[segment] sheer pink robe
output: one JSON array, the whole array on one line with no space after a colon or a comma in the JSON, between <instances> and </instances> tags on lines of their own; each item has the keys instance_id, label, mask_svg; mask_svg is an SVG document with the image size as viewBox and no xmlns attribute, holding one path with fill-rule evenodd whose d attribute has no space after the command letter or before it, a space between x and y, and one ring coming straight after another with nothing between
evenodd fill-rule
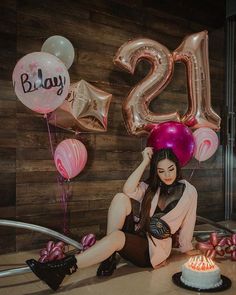
<instances>
[{"instance_id":1,"label":"sheer pink robe","mask_svg":"<svg viewBox=\"0 0 236 295\"><path fill-rule=\"evenodd\" d=\"M185 184L185 188L184 192L182 196L175 207L161 218L169 225L172 235L179 229L180 229L179 237L180 251L185 252L193 249L192 242L193 233L196 220L197 196L197 192L194 186L185 180L181 180L180 182ZM148 236L149 247L149 251L151 263L154 268L159 264L168 258L171 252L172 246L172 238L167 238L162 240L153 238L156 245L155 246ZM140 182L135 192L127 194L129 197L135 199L141 203L148 185L144 182ZM158 189L151 203L150 216L154 214L158 202L160 190Z\"/></svg>"}]
</instances>

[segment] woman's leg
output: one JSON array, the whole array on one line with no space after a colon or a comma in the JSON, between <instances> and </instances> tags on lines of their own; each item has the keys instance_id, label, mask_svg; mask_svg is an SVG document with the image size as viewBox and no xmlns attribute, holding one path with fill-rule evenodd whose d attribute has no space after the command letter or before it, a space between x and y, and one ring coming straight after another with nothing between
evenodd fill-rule
<instances>
[{"instance_id":1,"label":"woman's leg","mask_svg":"<svg viewBox=\"0 0 236 295\"><path fill-rule=\"evenodd\" d=\"M47 284L51 289L56 290L58 289L65 276L71 274L76 271L77 268L87 267L100 262L110 256L113 252L121 250L124 246L125 242L125 234L121 231L113 231L111 234L105 237L83 253L77 255L76 257L71 255L66 257L61 260L54 261L45 263L41 263L33 259L27 260L26 262L31 269L36 275L39 278Z\"/></svg>"},{"instance_id":2,"label":"woman's leg","mask_svg":"<svg viewBox=\"0 0 236 295\"><path fill-rule=\"evenodd\" d=\"M131 202L129 197L122 193L117 193L114 197L111 203L108 211L107 226L107 236L111 233L116 230L121 230L124 224L126 218L131 212L132 207L131 206Z\"/></svg>"},{"instance_id":3,"label":"woman's leg","mask_svg":"<svg viewBox=\"0 0 236 295\"><path fill-rule=\"evenodd\" d=\"M129 198L129 197L122 193L119 193L114 196L108 211L107 226L107 234L108 236L112 233L123 228L126 218L131 212L132 208L131 207L131 202ZM104 260L102 262L99 266L97 270L97 276L99 277L104 276L108 276L112 275L112 274L116 268L116 251L118 250L113 251L115 252L110 251L110 256L109 256Z\"/></svg>"},{"instance_id":4,"label":"woman's leg","mask_svg":"<svg viewBox=\"0 0 236 295\"><path fill-rule=\"evenodd\" d=\"M62 260L64 261L55 261L43 264L38 262L33 259L27 260L26 262L33 272L42 280L48 284L53 290L57 290L59 287L66 274L70 274L75 271L77 267L82 268L90 266L105 260L111 256L114 252L119 251L124 247L125 243L125 234L118 229L122 229L126 217L131 211L131 203L129 199L126 195L122 194L117 194L113 199L110 206L108 216L108 220L107 233L109 234L99 241L93 246L84 252L80 254L76 255L76 260L74 256L69 256ZM105 270L101 269L101 273Z\"/></svg>"},{"instance_id":5,"label":"woman's leg","mask_svg":"<svg viewBox=\"0 0 236 295\"><path fill-rule=\"evenodd\" d=\"M124 247L125 241L125 235L122 231L116 230L109 234L99 241L95 243L92 247L88 249L84 252L80 254L76 255L77 263L78 268L82 268L90 266L98 263L101 262L106 259L110 256L115 252L120 250Z\"/></svg>"}]
</instances>

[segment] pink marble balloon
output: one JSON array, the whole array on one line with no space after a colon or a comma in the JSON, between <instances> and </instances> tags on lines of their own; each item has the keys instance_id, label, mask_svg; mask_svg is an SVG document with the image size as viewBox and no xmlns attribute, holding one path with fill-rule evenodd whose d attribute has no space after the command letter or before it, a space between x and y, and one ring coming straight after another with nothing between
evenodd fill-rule
<instances>
[{"instance_id":1,"label":"pink marble balloon","mask_svg":"<svg viewBox=\"0 0 236 295\"><path fill-rule=\"evenodd\" d=\"M39 262L44 263L50 261L59 260L64 258L65 256L65 252L64 254L65 249L65 245L63 242L59 242L55 243L53 241L49 241L46 246L46 247L40 250L40 255Z\"/></svg>"},{"instance_id":2,"label":"pink marble balloon","mask_svg":"<svg viewBox=\"0 0 236 295\"><path fill-rule=\"evenodd\" d=\"M57 146L57 147L54 154L54 161L57 169L62 176L67 179L70 179L74 177L80 173L84 168L87 161L87 151L83 143L78 140L74 139L67 139L63 141Z\"/></svg>"},{"instance_id":3,"label":"pink marble balloon","mask_svg":"<svg viewBox=\"0 0 236 295\"><path fill-rule=\"evenodd\" d=\"M53 111L63 103L68 94L70 83L70 78L67 70L64 64L57 57L45 52L36 52L25 55L18 61L14 69L12 78L15 92L20 101L30 109L39 113L46 114Z\"/></svg>"},{"instance_id":4,"label":"pink marble balloon","mask_svg":"<svg viewBox=\"0 0 236 295\"><path fill-rule=\"evenodd\" d=\"M224 247L225 247L227 241L226 237L221 238L217 236L217 234L218 233L214 232L212 234L211 232L210 238L208 241L204 242L198 242L196 246L197 248L198 249L202 251L206 257L211 257L209 258L213 259L217 256L215 255L223 256L225 255L225 251Z\"/></svg>"},{"instance_id":5,"label":"pink marble balloon","mask_svg":"<svg viewBox=\"0 0 236 295\"><path fill-rule=\"evenodd\" d=\"M86 235L81 239L81 243L83 247L84 252L86 250L95 244L96 240L96 238L94 234L90 233L91 234Z\"/></svg>"},{"instance_id":6,"label":"pink marble balloon","mask_svg":"<svg viewBox=\"0 0 236 295\"><path fill-rule=\"evenodd\" d=\"M193 136L191 130L183 124L178 122L170 121L168 122L161 123L154 127L151 132L147 142L147 146L153 147L155 151L156 150L167 148L171 148L174 153L177 157L180 163L180 166L185 166L191 159L193 155L195 145Z\"/></svg>"},{"instance_id":7,"label":"pink marble balloon","mask_svg":"<svg viewBox=\"0 0 236 295\"><path fill-rule=\"evenodd\" d=\"M195 142L195 148L194 157L199 161L204 161L210 158L216 151L218 147L219 143L218 137L216 133L216 132L209 128L202 127L194 131L193 135Z\"/></svg>"}]
</instances>

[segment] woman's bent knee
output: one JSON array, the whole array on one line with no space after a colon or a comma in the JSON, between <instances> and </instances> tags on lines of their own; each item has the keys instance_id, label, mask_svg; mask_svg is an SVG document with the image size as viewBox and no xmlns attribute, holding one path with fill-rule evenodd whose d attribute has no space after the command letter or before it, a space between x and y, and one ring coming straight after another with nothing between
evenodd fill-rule
<instances>
[{"instance_id":1,"label":"woman's bent knee","mask_svg":"<svg viewBox=\"0 0 236 295\"><path fill-rule=\"evenodd\" d=\"M114 196L113 200L117 200L128 201L129 199L129 197L123 193L118 193Z\"/></svg>"},{"instance_id":2,"label":"woman's bent knee","mask_svg":"<svg viewBox=\"0 0 236 295\"><path fill-rule=\"evenodd\" d=\"M131 202L129 197L123 193L117 193L114 197L112 201L112 202L116 207L119 206L123 206L126 210L126 215L129 215L131 211Z\"/></svg>"},{"instance_id":3,"label":"woman's bent knee","mask_svg":"<svg viewBox=\"0 0 236 295\"><path fill-rule=\"evenodd\" d=\"M110 235L109 233L109 238L117 244L117 251L119 251L124 247L125 241L125 236L124 232L123 232L119 230L115 230L117 231L113 231Z\"/></svg>"}]
</instances>

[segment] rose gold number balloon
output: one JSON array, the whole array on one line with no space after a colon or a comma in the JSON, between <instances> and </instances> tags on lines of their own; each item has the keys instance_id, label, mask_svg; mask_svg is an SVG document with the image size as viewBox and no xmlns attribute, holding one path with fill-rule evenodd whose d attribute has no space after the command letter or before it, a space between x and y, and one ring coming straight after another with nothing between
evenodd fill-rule
<instances>
[{"instance_id":1,"label":"rose gold number balloon","mask_svg":"<svg viewBox=\"0 0 236 295\"><path fill-rule=\"evenodd\" d=\"M209 69L208 46L208 36L207 31L203 31L191 35L186 37L181 44L173 53L174 61L179 61L183 62L186 66L187 72L188 94L188 109L185 115L183 116L181 121L186 125L193 128L208 127L212 129L219 130L221 118L213 111L211 104L210 80Z\"/></svg>"},{"instance_id":2,"label":"rose gold number balloon","mask_svg":"<svg viewBox=\"0 0 236 295\"><path fill-rule=\"evenodd\" d=\"M140 136L148 133L154 124L167 121L180 121L178 113L158 114L152 113L148 108L150 103L168 84L171 79L173 71L173 58L168 49L158 42L148 39L134 39L136 40L129 41L122 45L117 52L114 58L114 63L124 69L133 74L136 66L140 59L145 59L149 61L151 65L150 71L146 77L132 89L128 96L123 103L123 113L124 119L128 132L131 134Z\"/></svg>"}]
</instances>

